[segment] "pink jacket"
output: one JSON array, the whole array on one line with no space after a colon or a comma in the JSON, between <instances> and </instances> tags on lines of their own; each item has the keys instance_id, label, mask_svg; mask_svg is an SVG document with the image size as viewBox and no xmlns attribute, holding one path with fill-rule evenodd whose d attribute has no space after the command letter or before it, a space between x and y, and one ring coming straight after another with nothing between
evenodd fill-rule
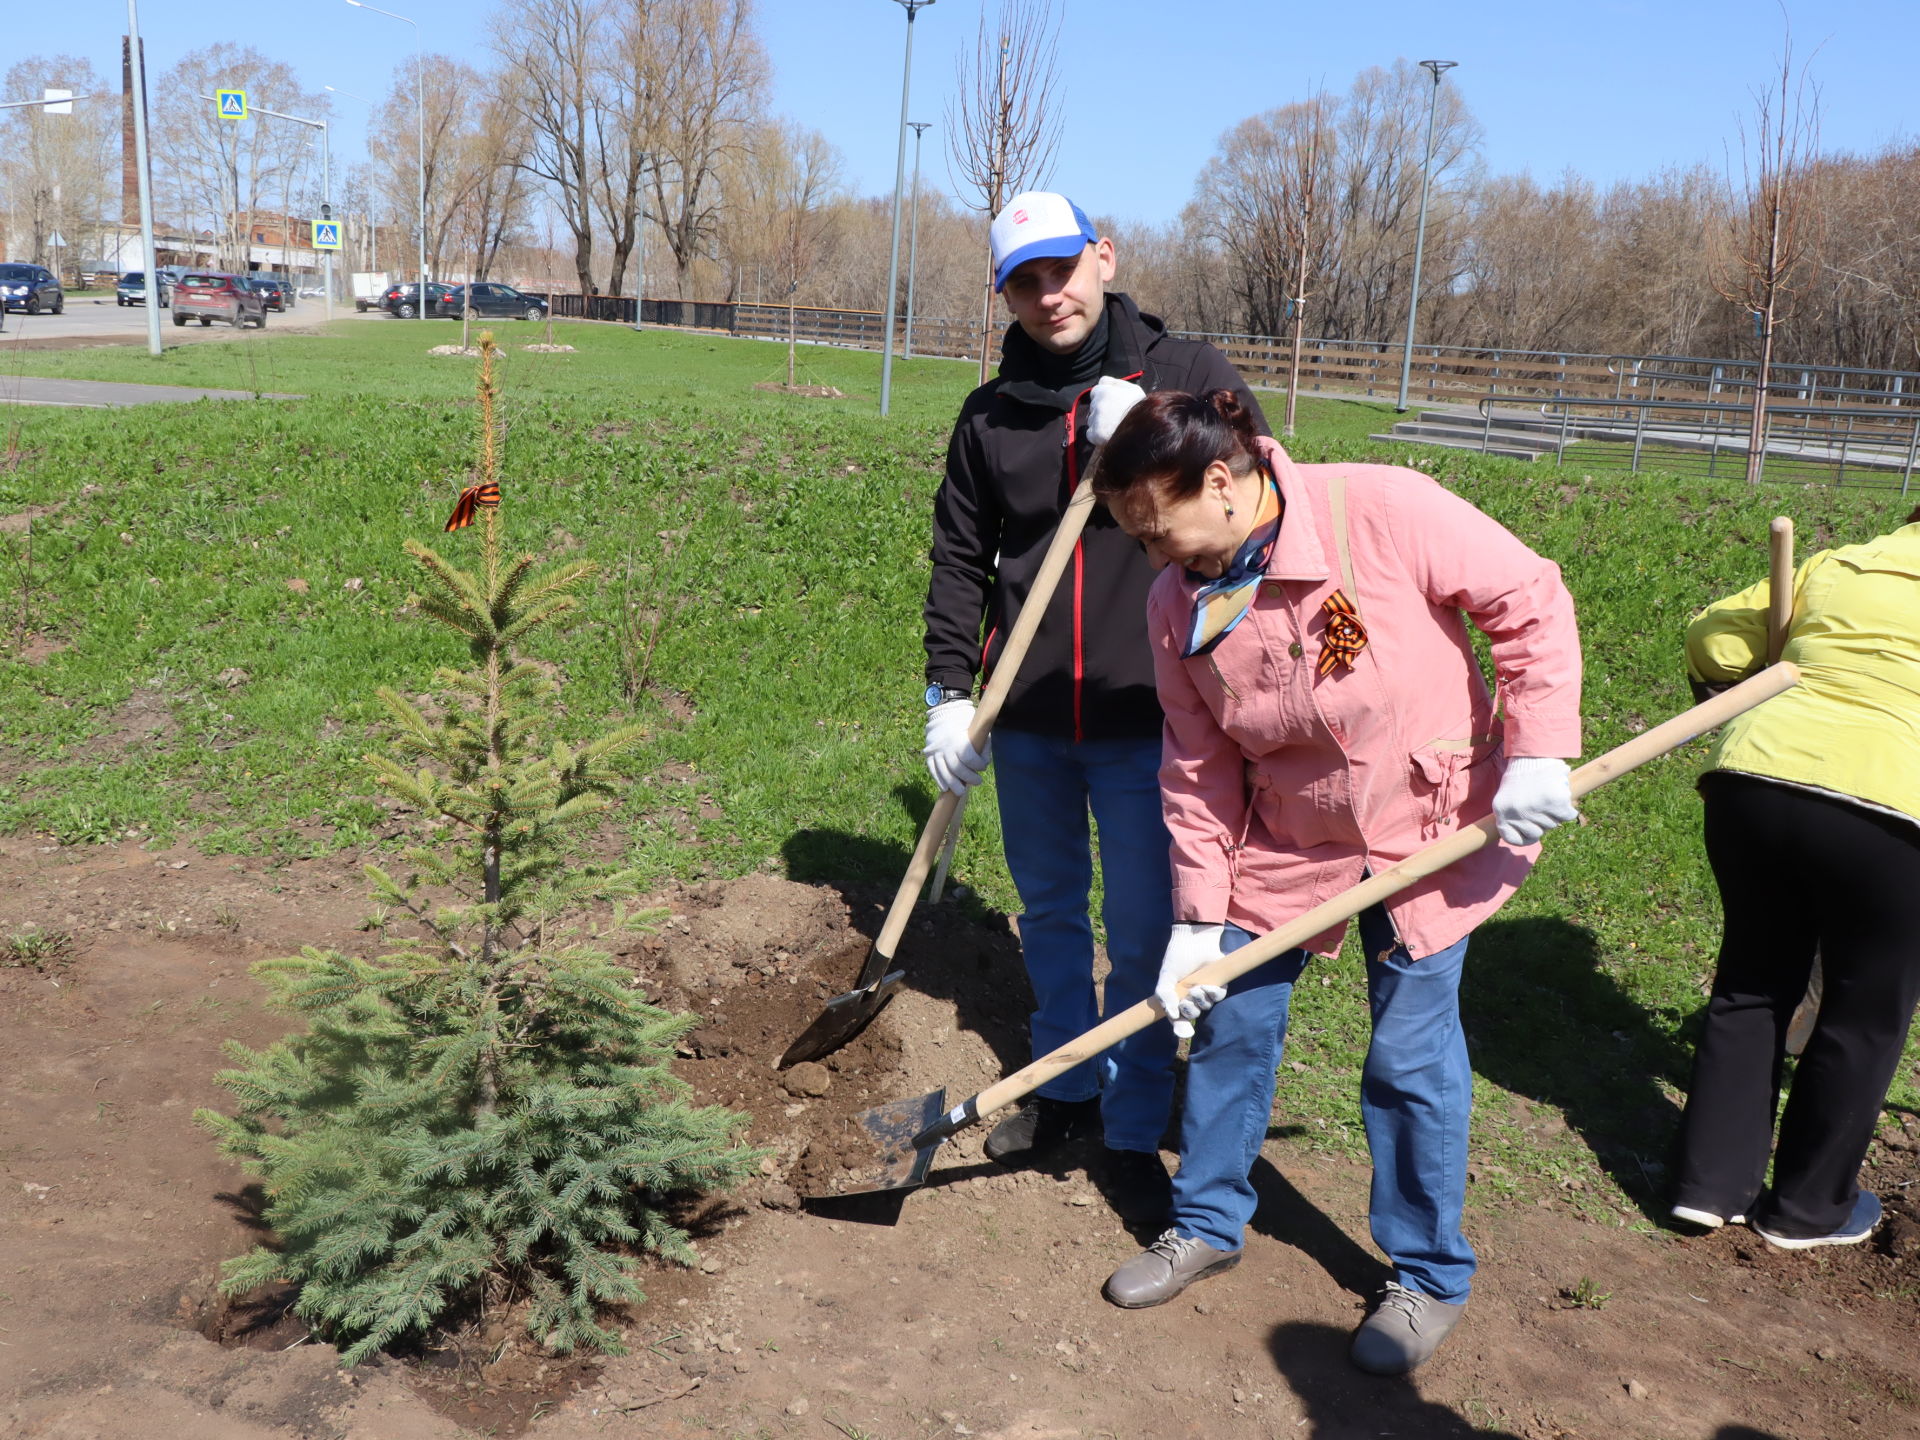
<instances>
[{"instance_id":1,"label":"pink jacket","mask_svg":"<svg viewBox=\"0 0 1920 1440\"><path fill-rule=\"evenodd\" d=\"M1261 440L1287 508L1266 576L1248 616L1207 655L1181 659L1195 587L1177 566L1162 571L1149 595L1148 627L1165 721L1161 783L1171 832L1175 920L1236 923L1258 936L1489 811L1507 756L1572 757L1579 753L1580 650L1573 606L1558 569L1481 511L1414 470L1382 465L1296 465L1274 441ZM1525 877L1538 851L1496 844L1399 894L1387 907L1410 953L1422 957L1449 947L1497 910ZM1344 474L1354 604L1369 637L1353 668L1316 677L1326 598L1342 585L1327 487L1334 474ZM1498 714L1473 654L1463 613L1489 638L1501 694ZM1334 954L1345 932L1343 925L1310 941L1312 951Z\"/></svg>"}]
</instances>

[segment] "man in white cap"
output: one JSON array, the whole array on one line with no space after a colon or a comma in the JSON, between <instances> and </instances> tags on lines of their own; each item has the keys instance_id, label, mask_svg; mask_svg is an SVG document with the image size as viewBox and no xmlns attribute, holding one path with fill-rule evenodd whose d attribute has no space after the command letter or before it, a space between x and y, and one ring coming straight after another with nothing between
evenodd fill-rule
<instances>
[{"instance_id":1,"label":"man in white cap","mask_svg":"<svg viewBox=\"0 0 1920 1440\"><path fill-rule=\"evenodd\" d=\"M975 784L995 756L1005 856L1024 908L1018 927L1036 1003L1030 1031L1033 1054L1043 1054L1152 993L1171 927L1169 848L1158 785L1162 722L1145 628L1145 599L1154 574L1142 549L1097 508L1089 521L983 754L967 744L976 680L992 669L1091 452L1146 391L1233 389L1258 420L1260 412L1243 380L1213 346L1176 338L1124 294L1107 292L1116 272L1115 248L1063 194L1036 191L1016 195L991 223L994 280L1016 322L1006 330L999 376L968 396L951 436L945 481L936 496L931 576L925 610L927 764L939 786L960 794ZM1170 1115L1175 1041L1168 1026L1153 1025L1107 1055L1056 1078L990 1134L986 1153L1006 1166L1038 1164L1070 1139L1104 1130L1103 1187L1129 1223L1156 1229L1169 1205L1168 1178L1157 1152ZM1094 983L1089 812L1097 827L1109 972L1102 1004Z\"/></svg>"}]
</instances>

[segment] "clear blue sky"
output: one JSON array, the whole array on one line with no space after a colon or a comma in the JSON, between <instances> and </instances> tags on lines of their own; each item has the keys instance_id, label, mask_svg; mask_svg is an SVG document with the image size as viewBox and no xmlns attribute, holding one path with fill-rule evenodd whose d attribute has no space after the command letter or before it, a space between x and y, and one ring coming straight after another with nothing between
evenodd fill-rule
<instances>
[{"instance_id":1,"label":"clear blue sky","mask_svg":"<svg viewBox=\"0 0 1920 1440\"><path fill-rule=\"evenodd\" d=\"M1458 60L1446 83L1457 84L1486 130L1485 161L1496 171L1528 170L1544 182L1571 168L1603 183L1704 160L1719 166L1753 88L1776 69L1783 24L1767 0L1454 0L1378 0L1334 5L1287 0L1067 0L1062 42L1065 132L1055 183L1092 212L1158 222L1177 213L1221 133L1246 115L1305 96L1318 82L1342 90L1362 68L1404 57ZM774 66L773 108L824 133L844 151L848 179L868 194L891 189L905 19L895 0L760 0L761 28ZM226 36L293 64L312 89L328 84L377 100L414 43L411 28L332 0L273 0L241 20L210 23L206 0L142 0L141 21L155 78L189 48ZM1788 0L1796 46L1822 87L1824 147L1867 150L1914 133L1912 68L1920 51L1920 0ZM928 186L947 184L944 117L959 51L973 42L978 0L938 0L917 19L913 119L936 122L924 143ZM14 39L37 50L80 50L116 82L125 0L68 0L41 44L22 31ZM428 50L481 60L487 0L398 0L386 6L420 20ZM335 163L351 164L364 156L364 106L336 99Z\"/></svg>"}]
</instances>

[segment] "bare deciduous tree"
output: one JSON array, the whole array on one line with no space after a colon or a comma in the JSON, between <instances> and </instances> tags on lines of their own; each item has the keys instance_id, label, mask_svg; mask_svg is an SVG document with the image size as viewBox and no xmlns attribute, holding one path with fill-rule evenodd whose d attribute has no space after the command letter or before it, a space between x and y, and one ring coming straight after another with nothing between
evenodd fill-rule
<instances>
[{"instance_id":1,"label":"bare deciduous tree","mask_svg":"<svg viewBox=\"0 0 1920 1440\"><path fill-rule=\"evenodd\" d=\"M210 228L221 265L240 272L248 269L258 221L271 214L283 225L310 142L306 128L258 115L241 122L219 117L207 96L222 88L247 89L251 105L307 118L323 118L330 110L326 95L305 91L290 66L270 60L255 50L222 43L187 55L157 84L154 121L157 188L178 224Z\"/></svg>"},{"instance_id":2,"label":"bare deciduous tree","mask_svg":"<svg viewBox=\"0 0 1920 1440\"><path fill-rule=\"evenodd\" d=\"M1755 94L1751 121L1741 123L1741 169L1737 179L1728 165L1727 215L1715 232L1713 283L1720 296L1752 313L1760 342L1748 442L1747 480L1759 484L1765 455L1767 410L1777 326L1789 318L1819 224L1819 206L1813 189L1819 130L1819 93L1802 65L1796 72L1790 36L1784 44L1778 75Z\"/></svg>"},{"instance_id":3,"label":"bare deciduous tree","mask_svg":"<svg viewBox=\"0 0 1920 1440\"><path fill-rule=\"evenodd\" d=\"M592 196L598 173L596 154L603 107L598 89L605 0L508 0L492 19L492 47L513 80L508 91L526 123L530 144L522 167L551 186L558 210L572 240L575 277L583 294L594 291L593 264L595 228Z\"/></svg>"},{"instance_id":4,"label":"bare deciduous tree","mask_svg":"<svg viewBox=\"0 0 1920 1440\"><path fill-rule=\"evenodd\" d=\"M718 182L726 156L739 150L758 114L769 67L754 24L754 0L655 0L651 23L651 83L655 90L651 181L653 212L675 261L678 298L689 299L690 278L696 260L712 247L725 197Z\"/></svg>"},{"instance_id":5,"label":"bare deciduous tree","mask_svg":"<svg viewBox=\"0 0 1920 1440\"><path fill-rule=\"evenodd\" d=\"M972 56L963 51L957 60L955 97L948 103L946 128L953 162L969 204L991 219L1014 194L1046 184L1060 137L1058 47L1060 16L1053 0L1001 0L990 23L984 0ZM992 268L989 256L981 310L982 335L978 377L985 383L991 360Z\"/></svg>"},{"instance_id":6,"label":"bare deciduous tree","mask_svg":"<svg viewBox=\"0 0 1920 1440\"><path fill-rule=\"evenodd\" d=\"M26 58L7 69L0 99L37 99L50 87L97 98L75 102L67 114L50 113L37 106L0 111L0 241L7 243L9 256L72 270L82 258L97 251L100 221L118 209L112 197L120 176L113 149L118 131L118 108L109 101L113 92L84 59L64 55Z\"/></svg>"}]
</instances>

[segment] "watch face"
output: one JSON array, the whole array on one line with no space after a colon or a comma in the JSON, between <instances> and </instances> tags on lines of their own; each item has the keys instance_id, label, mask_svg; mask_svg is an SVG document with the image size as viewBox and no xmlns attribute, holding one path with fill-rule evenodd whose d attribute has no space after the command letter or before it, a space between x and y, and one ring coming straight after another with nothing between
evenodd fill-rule
<instances>
[{"instance_id":1,"label":"watch face","mask_svg":"<svg viewBox=\"0 0 1920 1440\"><path fill-rule=\"evenodd\" d=\"M928 685L924 697L926 706L930 708L937 706L942 700L942 688L938 683Z\"/></svg>"}]
</instances>

